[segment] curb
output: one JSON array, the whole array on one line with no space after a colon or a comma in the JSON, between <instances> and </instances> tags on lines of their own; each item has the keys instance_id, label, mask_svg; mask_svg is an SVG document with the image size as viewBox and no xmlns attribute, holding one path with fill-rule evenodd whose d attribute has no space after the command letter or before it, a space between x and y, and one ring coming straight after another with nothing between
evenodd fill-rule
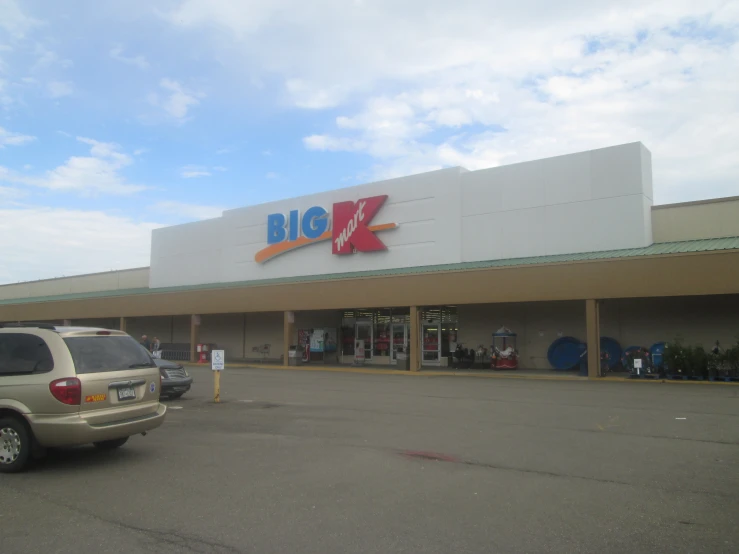
<instances>
[{"instance_id":1,"label":"curb","mask_svg":"<svg viewBox=\"0 0 739 554\"><path fill-rule=\"evenodd\" d=\"M564 376L483 373L446 371L416 371L398 370L375 368L342 367L320 365L302 366L291 366L264 364L227 364L225 368L238 369L255 369L292 371L316 371L357 374L392 375L415 377L467 377L501 379L514 379L560 381L587 381L587 377L572 376L568 375ZM189 364L198 367L210 367L206 364Z\"/></svg>"},{"instance_id":2,"label":"curb","mask_svg":"<svg viewBox=\"0 0 739 554\"><path fill-rule=\"evenodd\" d=\"M675 380L663 379L634 379L626 377L604 377L591 380L585 377L567 375L562 376L484 373L445 371L413 371L372 368L341 367L320 365L304 366L291 366L264 364L231 364L227 363L225 368L234 369L254 369L292 371L302 371L325 372L376 375L391 375L415 377L468 377L490 379L503 379L526 380L588 382L672 384L681 385L698 385L739 386L739 382ZM188 364L197 367L209 368L208 364Z\"/></svg>"}]
</instances>

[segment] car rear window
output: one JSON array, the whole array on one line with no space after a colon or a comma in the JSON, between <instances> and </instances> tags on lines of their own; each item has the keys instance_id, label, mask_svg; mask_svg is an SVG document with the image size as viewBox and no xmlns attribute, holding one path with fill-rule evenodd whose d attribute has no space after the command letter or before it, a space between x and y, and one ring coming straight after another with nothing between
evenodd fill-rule
<instances>
[{"instance_id":1,"label":"car rear window","mask_svg":"<svg viewBox=\"0 0 739 554\"><path fill-rule=\"evenodd\" d=\"M42 338L30 334L12 333L1 333L0 338L0 376L50 372L54 366L53 358L47 344Z\"/></svg>"},{"instance_id":2,"label":"car rear window","mask_svg":"<svg viewBox=\"0 0 739 554\"><path fill-rule=\"evenodd\" d=\"M156 367L147 350L130 336L86 336L84 337L69 337L64 339L72 356L77 374L97 373L123 370L146 367Z\"/></svg>"}]
</instances>

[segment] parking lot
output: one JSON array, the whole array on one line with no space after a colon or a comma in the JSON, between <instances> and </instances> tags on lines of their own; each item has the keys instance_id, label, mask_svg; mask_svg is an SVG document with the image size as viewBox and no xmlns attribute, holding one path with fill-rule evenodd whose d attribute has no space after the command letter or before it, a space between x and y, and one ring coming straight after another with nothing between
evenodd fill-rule
<instances>
[{"instance_id":1,"label":"parking lot","mask_svg":"<svg viewBox=\"0 0 739 554\"><path fill-rule=\"evenodd\" d=\"M0 476L1 553L71 552L319 553L580 552L736 552L739 548L739 386L537 381L457 377L371 375L280 370L229 369L222 376L222 404L212 403L212 374L206 368L194 368L195 388L180 400L170 402L166 424L146 437L135 437L118 452L102 452L89 448L55 451L25 474Z\"/></svg>"}]
</instances>

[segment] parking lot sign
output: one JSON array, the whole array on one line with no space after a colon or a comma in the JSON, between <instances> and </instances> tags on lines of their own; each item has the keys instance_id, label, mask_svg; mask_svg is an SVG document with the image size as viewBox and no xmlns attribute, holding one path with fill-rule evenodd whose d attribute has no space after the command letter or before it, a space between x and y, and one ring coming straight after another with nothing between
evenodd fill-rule
<instances>
[{"instance_id":1,"label":"parking lot sign","mask_svg":"<svg viewBox=\"0 0 739 554\"><path fill-rule=\"evenodd\" d=\"M225 367L225 350L213 350L211 354L212 368L213 371L223 371Z\"/></svg>"}]
</instances>

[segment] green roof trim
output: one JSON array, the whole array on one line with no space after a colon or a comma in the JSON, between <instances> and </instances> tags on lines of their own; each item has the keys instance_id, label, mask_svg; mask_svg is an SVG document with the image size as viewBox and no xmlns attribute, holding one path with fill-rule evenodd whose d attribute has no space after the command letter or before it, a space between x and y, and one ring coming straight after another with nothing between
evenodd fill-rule
<instances>
[{"instance_id":1,"label":"green roof trim","mask_svg":"<svg viewBox=\"0 0 739 554\"><path fill-rule=\"evenodd\" d=\"M87 292L25 298L0 300L0 306L46 302L100 298L193 291L252 287L259 286L362 278L371 277L413 275L438 272L461 271L534 265L570 263L626 258L708 252L727 250L739 250L739 237L720 238L661 243L657 243L647 247L583 253L553 255L436 265L406 268L386 269L357 272L270 279L223 283L214 283L156 288L140 288Z\"/></svg>"}]
</instances>

